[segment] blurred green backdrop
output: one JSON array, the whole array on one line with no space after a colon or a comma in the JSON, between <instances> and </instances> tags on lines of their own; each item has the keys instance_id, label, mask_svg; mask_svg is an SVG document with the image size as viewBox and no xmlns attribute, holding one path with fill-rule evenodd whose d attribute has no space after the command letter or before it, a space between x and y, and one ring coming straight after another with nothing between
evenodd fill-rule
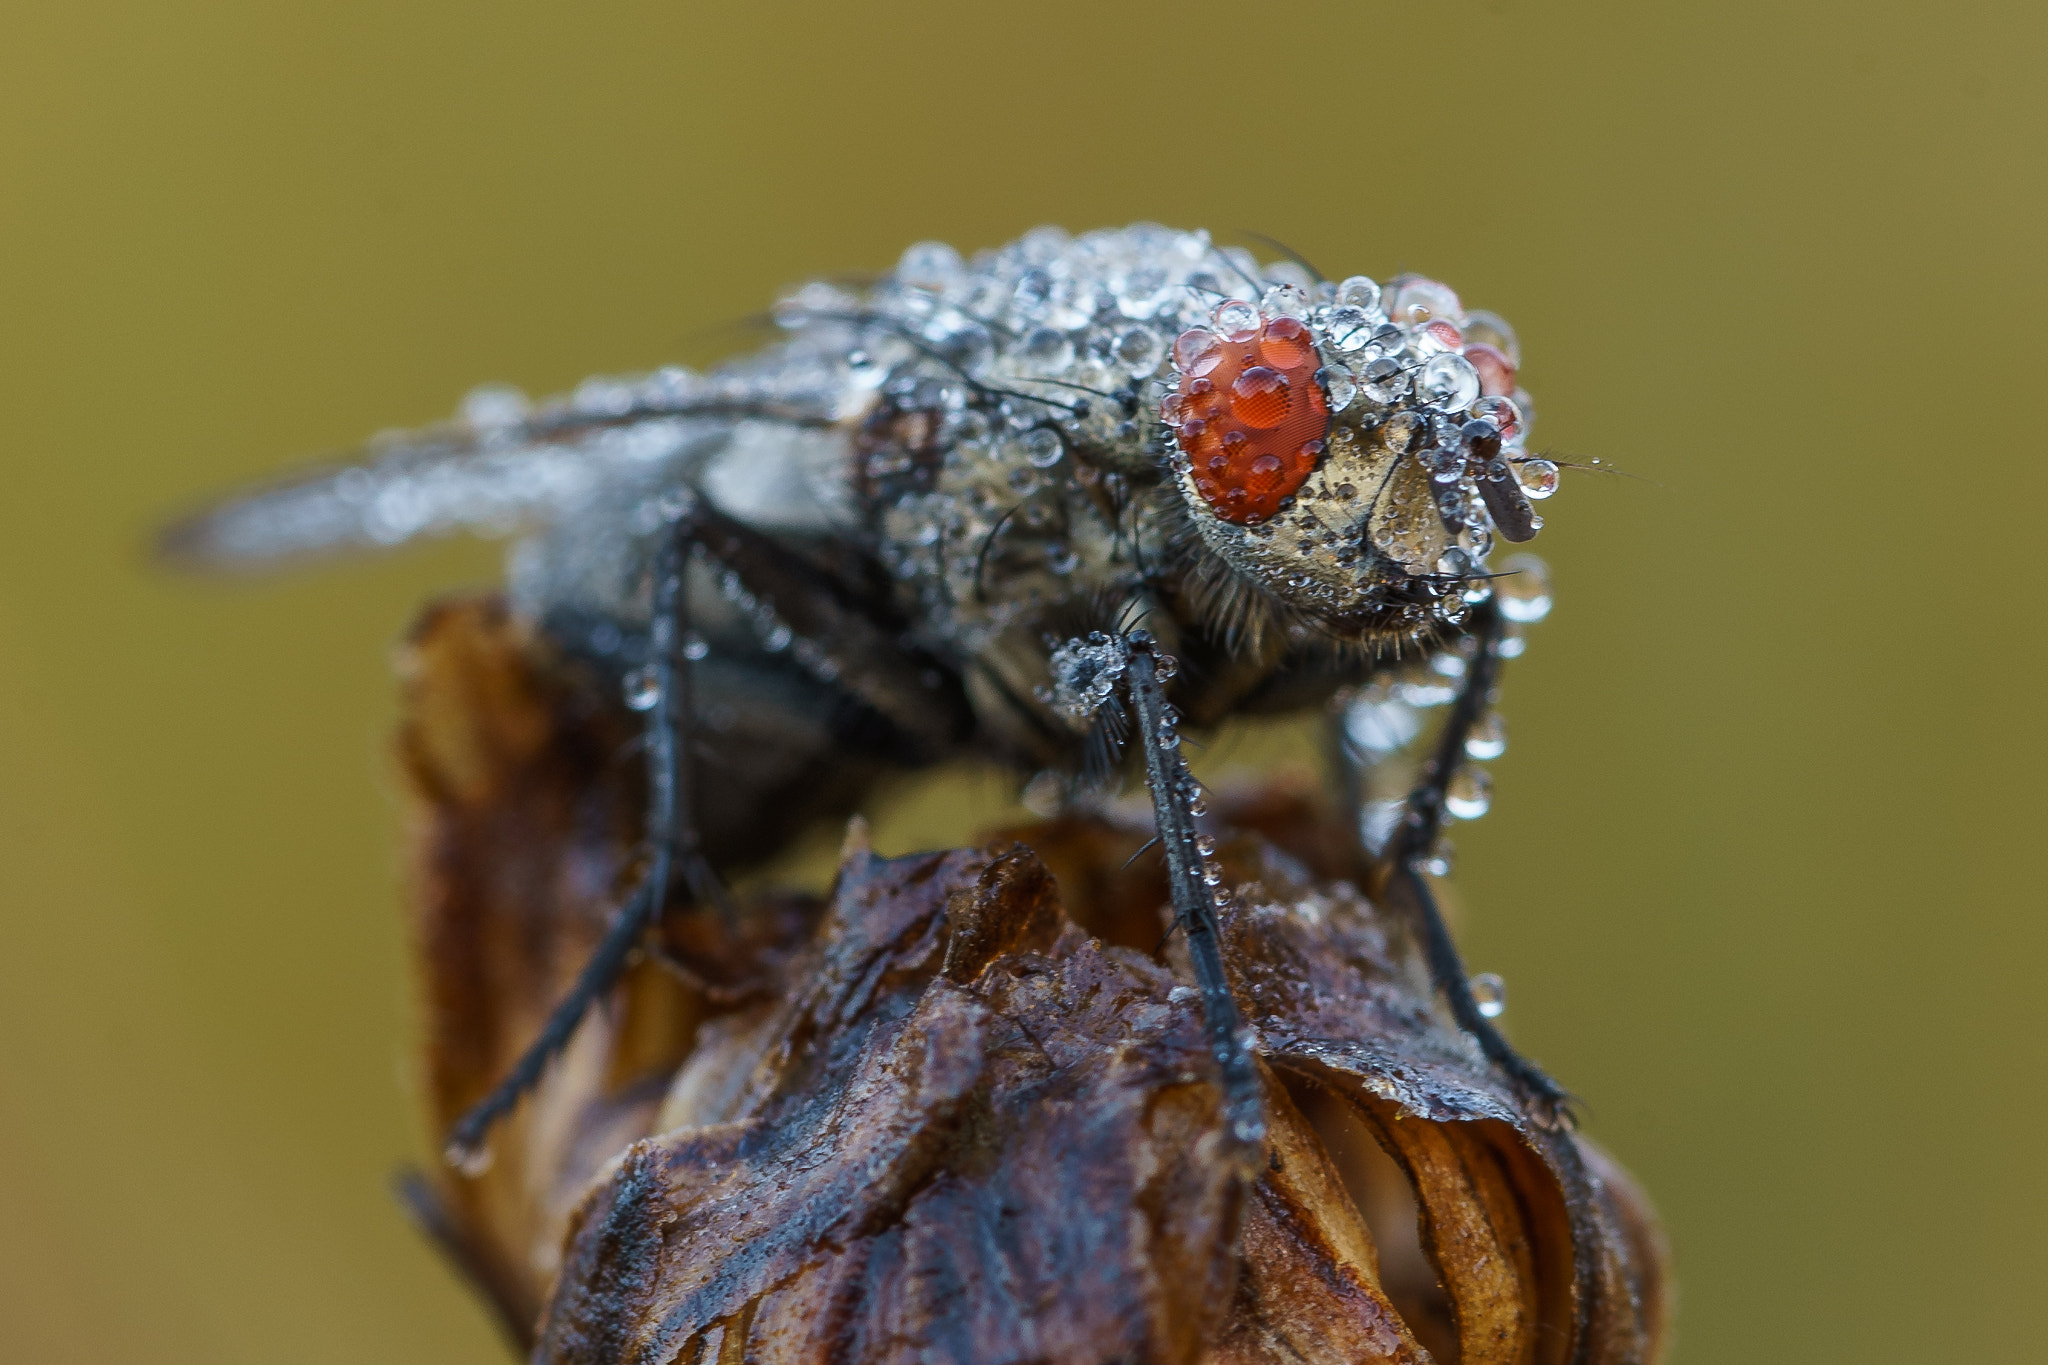
<instances>
[{"instance_id":1,"label":"blurred green backdrop","mask_svg":"<svg viewBox=\"0 0 2048 1365\"><path fill-rule=\"evenodd\" d=\"M1509 676L1496 813L1460 835L1469 958L1512 981L1515 1035L1592 1103L1591 1129L1636 1169L1666 1214L1682 1277L1677 1362L2035 1361L2048 1329L2043 1172L2042 596L2035 485L2048 267L2043 8L2024 3L1244 5L295 3L78 0L11 7L0 75L0 1348L7 1361L497 1361L489 1326L384 1195L386 1171L421 1150L409 1088L387 647L428 592L492 578L496 552L465 543L249 587L168 581L141 559L152 522L199 495L389 425L435 419L481 379L555 390L590 372L714 358L720 328L807 274L884 267L919 237L990 246L1044 220L1079 229L1141 218L1277 234L1337 273L1429 270L1522 329L1543 442L1644 476L1572 479L1546 510L1560 606ZM899 814L895 845L958 834Z\"/></svg>"}]
</instances>

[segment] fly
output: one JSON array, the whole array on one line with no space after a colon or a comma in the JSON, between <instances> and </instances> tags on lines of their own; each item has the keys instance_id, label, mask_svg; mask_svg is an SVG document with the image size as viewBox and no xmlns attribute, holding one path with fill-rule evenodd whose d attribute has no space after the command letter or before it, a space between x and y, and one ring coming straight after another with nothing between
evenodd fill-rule
<instances>
[{"instance_id":1,"label":"fly","mask_svg":"<svg viewBox=\"0 0 2048 1365\"><path fill-rule=\"evenodd\" d=\"M492 1125L532 1086L673 899L724 904L723 878L773 855L810 823L849 812L881 775L971 757L1011 766L1041 801L1072 801L1114 772L1137 769L1147 783L1238 1155L1250 1159L1265 1131L1257 1080L1215 928L1231 896L1196 829L1204 798L1181 758L1179 731L1245 715L1329 710L1347 760L1360 840L1380 868L1379 890L1411 906L1438 990L1485 1055L1562 1122L1567 1095L1502 1038L1445 928L1428 879L1449 870L1443 825L1486 809L1484 759L1500 752L1497 672L1550 601L1535 561L1493 563L1496 543L1532 539L1559 471L1526 447L1532 412L1511 327L1422 276L1329 282L1292 260L1267 265L1206 235L1144 224L1074 237L1047 227L969 261L941 243L918 244L872 286L809 283L777 303L778 342L714 369L588 381L567 397L534 406L512 389L478 389L448 426L383 439L359 462L313 472L207 510L165 533L165 555L189 567L227 571L460 530L514 535L507 584L514 605L557 642L617 678L624 704L644 715L648 807L642 879L620 902L605 940L510 1075L449 1134L450 1161L475 1169ZM1444 717L1420 759L1404 759L1429 706Z\"/></svg>"}]
</instances>

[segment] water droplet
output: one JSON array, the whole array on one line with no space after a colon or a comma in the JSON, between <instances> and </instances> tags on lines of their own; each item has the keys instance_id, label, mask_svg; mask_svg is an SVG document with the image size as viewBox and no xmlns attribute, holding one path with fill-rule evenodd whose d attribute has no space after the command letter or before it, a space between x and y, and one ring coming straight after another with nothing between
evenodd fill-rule
<instances>
[{"instance_id":1,"label":"water droplet","mask_svg":"<svg viewBox=\"0 0 2048 1365\"><path fill-rule=\"evenodd\" d=\"M525 420L530 413L531 405L525 394L517 388L504 385L486 385L473 389L463 398L459 410L459 420L480 432L511 427Z\"/></svg>"},{"instance_id":2,"label":"water droplet","mask_svg":"<svg viewBox=\"0 0 2048 1365\"><path fill-rule=\"evenodd\" d=\"M1463 820L1474 820L1484 815L1490 807L1491 791L1491 775L1484 769L1468 765L1460 768L1445 785L1445 810L1452 817Z\"/></svg>"},{"instance_id":3,"label":"water droplet","mask_svg":"<svg viewBox=\"0 0 2048 1365\"><path fill-rule=\"evenodd\" d=\"M1470 978L1469 986L1480 1014L1487 1019L1497 1018L1504 1014L1506 1007L1506 986L1503 977L1492 973L1480 973Z\"/></svg>"},{"instance_id":4,"label":"water droplet","mask_svg":"<svg viewBox=\"0 0 2048 1365\"><path fill-rule=\"evenodd\" d=\"M1464 330L1468 341L1489 345L1503 354L1510 365L1519 368L1522 359L1518 339L1512 327L1498 315L1488 310L1477 309L1466 312Z\"/></svg>"},{"instance_id":5,"label":"water droplet","mask_svg":"<svg viewBox=\"0 0 2048 1365\"><path fill-rule=\"evenodd\" d=\"M1532 500L1541 500L1549 497L1556 491L1559 481L1559 469L1554 462L1543 459L1523 460L1516 468L1516 474L1523 492Z\"/></svg>"},{"instance_id":6,"label":"water droplet","mask_svg":"<svg viewBox=\"0 0 2048 1365\"><path fill-rule=\"evenodd\" d=\"M1447 837L1439 836L1430 850L1424 863L1424 868L1431 876L1446 877L1450 875L1455 865L1455 849L1453 843Z\"/></svg>"},{"instance_id":7,"label":"water droplet","mask_svg":"<svg viewBox=\"0 0 2048 1365\"><path fill-rule=\"evenodd\" d=\"M1230 888L1219 886L1212 891L1211 896L1212 905L1219 909L1227 908L1231 904L1232 894Z\"/></svg>"},{"instance_id":8,"label":"water droplet","mask_svg":"<svg viewBox=\"0 0 2048 1365\"><path fill-rule=\"evenodd\" d=\"M1266 365L1285 370L1291 370L1309 363L1314 354L1314 338L1306 325L1296 318L1278 317L1267 323L1263 329L1259 346L1259 357Z\"/></svg>"},{"instance_id":9,"label":"water droplet","mask_svg":"<svg viewBox=\"0 0 2048 1365\"><path fill-rule=\"evenodd\" d=\"M1257 336L1263 321L1256 305L1246 301L1233 299L1220 304L1212 315L1217 331L1227 340L1237 342L1249 341Z\"/></svg>"},{"instance_id":10,"label":"water droplet","mask_svg":"<svg viewBox=\"0 0 2048 1365\"><path fill-rule=\"evenodd\" d=\"M1176 281L1162 268L1155 266L1142 266L1131 270L1115 291L1115 306L1124 316L1135 318L1151 317L1169 301L1171 295L1177 291Z\"/></svg>"},{"instance_id":11,"label":"water droplet","mask_svg":"<svg viewBox=\"0 0 2048 1365\"><path fill-rule=\"evenodd\" d=\"M486 1145L467 1146L451 1143L444 1149L444 1157L451 1166L464 1176L473 1179L481 1177L488 1172L493 1163L493 1151Z\"/></svg>"},{"instance_id":12,"label":"water droplet","mask_svg":"<svg viewBox=\"0 0 2048 1365\"><path fill-rule=\"evenodd\" d=\"M1362 373L1362 390L1368 399L1379 404L1395 403L1409 391L1411 381L1409 376L1399 362L1391 357L1382 356L1369 362Z\"/></svg>"},{"instance_id":13,"label":"water droplet","mask_svg":"<svg viewBox=\"0 0 2048 1365\"><path fill-rule=\"evenodd\" d=\"M1449 321L1439 319L1425 323L1415 329L1413 336L1413 344L1418 353L1427 354L1459 351L1463 345L1463 338L1457 327Z\"/></svg>"},{"instance_id":14,"label":"water droplet","mask_svg":"<svg viewBox=\"0 0 2048 1365\"><path fill-rule=\"evenodd\" d=\"M1421 721L1412 707L1400 700L1375 700L1361 699L1350 707L1344 714L1344 733L1349 742L1371 758L1381 758L1398 750L1413 740L1420 731Z\"/></svg>"},{"instance_id":15,"label":"water droplet","mask_svg":"<svg viewBox=\"0 0 2048 1365\"><path fill-rule=\"evenodd\" d=\"M1024 363L1038 373L1056 374L1067 369L1074 360L1073 343L1066 333L1050 328L1040 327L1031 332L1024 342L1023 357Z\"/></svg>"},{"instance_id":16,"label":"water droplet","mask_svg":"<svg viewBox=\"0 0 2048 1365\"><path fill-rule=\"evenodd\" d=\"M709 656L710 648L706 640L700 635L693 631L686 634L683 644L682 653L684 658L691 661L700 661Z\"/></svg>"},{"instance_id":17,"label":"water droplet","mask_svg":"<svg viewBox=\"0 0 2048 1365\"><path fill-rule=\"evenodd\" d=\"M1207 810L1206 798L1201 790L1197 789L1187 798L1187 809L1190 814L1198 817L1206 814Z\"/></svg>"},{"instance_id":18,"label":"water droplet","mask_svg":"<svg viewBox=\"0 0 2048 1365\"><path fill-rule=\"evenodd\" d=\"M653 708L660 697L660 680L656 668L651 665L644 665L628 672L623 679L623 694L625 703L631 710L644 712Z\"/></svg>"},{"instance_id":19,"label":"water droplet","mask_svg":"<svg viewBox=\"0 0 2048 1365\"><path fill-rule=\"evenodd\" d=\"M1381 302L1381 289L1373 279L1361 275L1347 278L1336 286L1336 302L1341 306L1371 312L1378 310Z\"/></svg>"},{"instance_id":20,"label":"water droplet","mask_svg":"<svg viewBox=\"0 0 2048 1365\"><path fill-rule=\"evenodd\" d=\"M1220 339L1212 332L1201 329L1191 329L1180 334L1173 343L1172 353L1175 366L1184 374L1194 378L1205 375L1214 369L1223 356Z\"/></svg>"},{"instance_id":21,"label":"water droplet","mask_svg":"<svg viewBox=\"0 0 2048 1365\"><path fill-rule=\"evenodd\" d=\"M1464 749L1467 756L1476 760L1491 760L1500 757L1506 750L1506 739L1503 721L1497 712L1487 712L1476 721L1465 740Z\"/></svg>"},{"instance_id":22,"label":"water droplet","mask_svg":"<svg viewBox=\"0 0 2048 1365\"><path fill-rule=\"evenodd\" d=\"M1039 487L1039 478L1035 470L1027 466L1020 466L1012 470L1008 476L1007 482L1012 490L1021 495L1029 495Z\"/></svg>"},{"instance_id":23,"label":"water droplet","mask_svg":"<svg viewBox=\"0 0 2048 1365\"><path fill-rule=\"evenodd\" d=\"M1221 864L1213 860L1205 860L1202 865L1201 874L1203 882L1207 885L1214 886L1222 882L1224 875L1224 870Z\"/></svg>"},{"instance_id":24,"label":"water droplet","mask_svg":"<svg viewBox=\"0 0 2048 1365\"><path fill-rule=\"evenodd\" d=\"M1208 835L1199 835L1195 840L1195 846L1197 853L1206 859L1215 853L1217 846L1215 839Z\"/></svg>"},{"instance_id":25,"label":"water droplet","mask_svg":"<svg viewBox=\"0 0 2048 1365\"><path fill-rule=\"evenodd\" d=\"M1050 468L1058 463L1063 453L1063 444L1057 432L1047 428L1038 428L1026 434L1021 442L1026 458L1031 465L1038 468Z\"/></svg>"},{"instance_id":26,"label":"water droplet","mask_svg":"<svg viewBox=\"0 0 2048 1365\"><path fill-rule=\"evenodd\" d=\"M1321 376L1329 410L1334 413L1343 411L1349 406L1357 392L1357 386L1347 370L1339 365L1322 370Z\"/></svg>"},{"instance_id":27,"label":"water droplet","mask_svg":"<svg viewBox=\"0 0 2048 1365\"><path fill-rule=\"evenodd\" d=\"M1307 292L1291 282L1272 285L1264 294L1261 301L1265 314L1270 317L1306 318L1309 314L1312 304Z\"/></svg>"},{"instance_id":28,"label":"water droplet","mask_svg":"<svg viewBox=\"0 0 2048 1365\"><path fill-rule=\"evenodd\" d=\"M1424 362L1416 378L1416 389L1419 398L1436 407L1449 411L1465 411L1480 397L1480 386L1477 371L1463 356L1451 353L1433 355Z\"/></svg>"},{"instance_id":29,"label":"water droplet","mask_svg":"<svg viewBox=\"0 0 2048 1365\"><path fill-rule=\"evenodd\" d=\"M1515 370L1498 350L1488 345L1468 341L1461 352L1474 367L1480 378L1482 393L1489 396L1504 396L1515 392Z\"/></svg>"},{"instance_id":30,"label":"water droplet","mask_svg":"<svg viewBox=\"0 0 2048 1365\"><path fill-rule=\"evenodd\" d=\"M1534 623L1546 618L1552 606L1552 593L1547 566L1533 555L1516 555L1501 565L1502 576L1495 581L1502 615L1509 621L1524 624Z\"/></svg>"},{"instance_id":31,"label":"water droplet","mask_svg":"<svg viewBox=\"0 0 2048 1365\"><path fill-rule=\"evenodd\" d=\"M1349 355L1363 351L1372 341L1380 319L1360 308L1341 306L1332 310L1325 324L1325 332L1336 351Z\"/></svg>"},{"instance_id":32,"label":"water droplet","mask_svg":"<svg viewBox=\"0 0 2048 1365\"><path fill-rule=\"evenodd\" d=\"M1291 405L1290 385L1285 375L1279 371L1263 365L1247 368L1231 385L1231 413L1246 425L1264 431L1280 424L1285 418Z\"/></svg>"},{"instance_id":33,"label":"water droplet","mask_svg":"<svg viewBox=\"0 0 2048 1365\"><path fill-rule=\"evenodd\" d=\"M1521 430L1521 414L1510 398L1496 396L1483 396L1472 405L1470 412L1472 419L1489 423L1504 440L1509 440Z\"/></svg>"},{"instance_id":34,"label":"water droplet","mask_svg":"<svg viewBox=\"0 0 2048 1365\"><path fill-rule=\"evenodd\" d=\"M1134 378L1144 378L1156 372L1163 357L1165 348L1159 334L1151 329L1142 327L1129 329L1118 337L1113 348L1118 363Z\"/></svg>"},{"instance_id":35,"label":"water droplet","mask_svg":"<svg viewBox=\"0 0 2048 1365\"><path fill-rule=\"evenodd\" d=\"M762 635L761 641L764 648L771 652L778 652L788 647L794 638L792 629L785 623L776 620Z\"/></svg>"},{"instance_id":36,"label":"water droplet","mask_svg":"<svg viewBox=\"0 0 2048 1365\"><path fill-rule=\"evenodd\" d=\"M1409 276L1398 281L1386 309L1392 320L1404 326L1413 327L1437 317L1456 322L1461 316L1460 304L1456 294L1443 283L1417 276Z\"/></svg>"},{"instance_id":37,"label":"water droplet","mask_svg":"<svg viewBox=\"0 0 2048 1365\"><path fill-rule=\"evenodd\" d=\"M896 269L896 277L905 284L935 292L941 291L961 275L963 263L958 251L946 243L929 241L914 244L905 250Z\"/></svg>"},{"instance_id":38,"label":"water droplet","mask_svg":"<svg viewBox=\"0 0 2048 1365\"><path fill-rule=\"evenodd\" d=\"M992 360L994 351L994 340L988 329L976 323L945 335L938 343L937 350L963 372L973 373L980 371Z\"/></svg>"}]
</instances>

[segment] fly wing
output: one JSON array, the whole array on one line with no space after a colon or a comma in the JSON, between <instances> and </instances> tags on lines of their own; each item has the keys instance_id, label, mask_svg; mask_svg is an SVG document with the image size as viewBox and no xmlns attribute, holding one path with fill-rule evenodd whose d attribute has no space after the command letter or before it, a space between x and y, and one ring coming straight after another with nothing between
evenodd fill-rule
<instances>
[{"instance_id":1,"label":"fly wing","mask_svg":"<svg viewBox=\"0 0 2048 1365\"><path fill-rule=\"evenodd\" d=\"M557 520L607 488L685 476L743 422L826 428L834 423L840 396L784 366L737 368L706 377L674 369L632 379L588 381L569 397L531 408L517 391L493 388L472 393L457 420L441 426L378 438L355 460L317 467L202 510L166 528L158 542L160 557L182 568L214 572L246 571L340 552L373 550L459 530L500 536Z\"/></svg>"}]
</instances>

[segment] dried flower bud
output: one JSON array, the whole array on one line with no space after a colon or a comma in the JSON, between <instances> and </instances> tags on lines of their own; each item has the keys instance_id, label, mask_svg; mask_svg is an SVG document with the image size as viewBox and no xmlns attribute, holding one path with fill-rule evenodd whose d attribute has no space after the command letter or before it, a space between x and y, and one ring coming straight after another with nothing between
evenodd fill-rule
<instances>
[{"instance_id":1,"label":"dried flower bud","mask_svg":"<svg viewBox=\"0 0 2048 1365\"><path fill-rule=\"evenodd\" d=\"M482 1176L413 1186L414 1204L540 1362L901 1360L1110 1362L1459 1361L1464 1365L1603 1365L1654 1360L1664 1323L1663 1251L1646 1203L1618 1167L1581 1137L1540 1125L1432 1001L1415 945L1357 892L1346 840L1298 794L1278 788L1217 805L1218 854L1237 890L1222 925L1235 988L1257 1038L1271 1131L1263 1165L1249 1171L1230 1158L1196 1001L1175 951L1155 957L1166 896L1156 856L1129 861L1148 835L1101 818L1069 817L1015 831L987 848L881 859L854 829L830 903L750 906L742 938L711 914L676 908L662 930L688 977L644 963L496 1138L498 1162ZM434 1117L444 1129L516 1053L599 932L608 889L629 870L633 785L607 761L632 726L487 604L441 609L414 639L404 755L421 806L419 938L428 993L427 1078Z\"/></svg>"}]
</instances>

